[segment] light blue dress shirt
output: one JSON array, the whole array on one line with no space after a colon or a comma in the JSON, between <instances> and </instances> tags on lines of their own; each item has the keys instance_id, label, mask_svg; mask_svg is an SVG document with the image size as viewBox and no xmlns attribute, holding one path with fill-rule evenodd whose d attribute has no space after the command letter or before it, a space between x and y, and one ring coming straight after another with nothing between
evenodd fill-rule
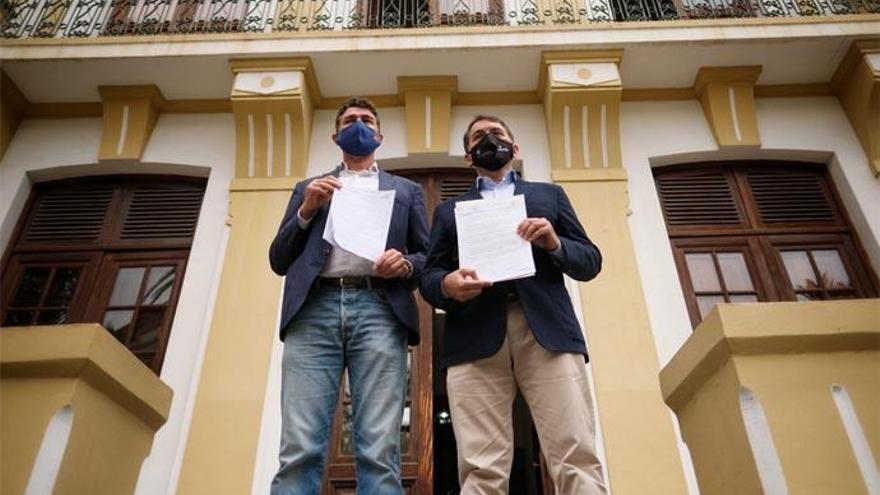
<instances>
[{"instance_id":1,"label":"light blue dress shirt","mask_svg":"<svg viewBox=\"0 0 880 495\"><path fill-rule=\"evenodd\" d=\"M491 178L484 176L477 177L476 182L476 186L482 198L487 199L510 197L514 196L515 187L518 177L515 171L511 169L502 178L500 182L496 182ZM562 261L562 246L561 241L555 250L548 253L558 261Z\"/></svg>"}]
</instances>

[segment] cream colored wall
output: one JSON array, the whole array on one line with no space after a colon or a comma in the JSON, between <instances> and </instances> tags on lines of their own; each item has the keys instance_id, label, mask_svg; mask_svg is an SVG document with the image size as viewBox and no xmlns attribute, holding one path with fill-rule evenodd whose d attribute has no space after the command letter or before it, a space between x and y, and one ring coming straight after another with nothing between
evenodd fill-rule
<instances>
[{"instance_id":1,"label":"cream colored wall","mask_svg":"<svg viewBox=\"0 0 880 495\"><path fill-rule=\"evenodd\" d=\"M828 163L834 181L848 213L876 271L880 265L880 227L880 183L871 174L864 154L836 99L832 98L760 98L756 103L763 150L734 154L718 150L699 104L696 100L661 102L624 102L621 109L621 125L623 162L630 176L630 224L660 362L665 365L691 334L691 326L651 172L651 165L733 158L754 158L795 159ZM692 493L696 493L693 474L686 463ZM681 444L682 455L688 457L687 449Z\"/></svg>"},{"instance_id":2,"label":"cream colored wall","mask_svg":"<svg viewBox=\"0 0 880 495\"><path fill-rule=\"evenodd\" d=\"M623 160L630 176L630 223L661 365L666 363L692 332L650 167L666 164L725 159L783 159L823 162L828 164L833 180L875 271L880 271L880 194L880 181L871 176L866 157L836 98L760 98L755 101L763 149L732 153L718 150L697 100L661 102L623 102L621 110Z\"/></svg>"},{"instance_id":3,"label":"cream colored wall","mask_svg":"<svg viewBox=\"0 0 880 495\"><path fill-rule=\"evenodd\" d=\"M161 115L140 163L96 164L101 131L101 119L29 119L23 121L0 166L0 240L5 250L33 182L74 176L114 173L158 173L208 176L208 183L174 320L161 377L174 391L169 419L156 435L151 453L143 465L136 495L162 495L174 493L199 372L224 251L230 179L232 175L234 132L231 114L184 115Z\"/></svg>"}]
</instances>

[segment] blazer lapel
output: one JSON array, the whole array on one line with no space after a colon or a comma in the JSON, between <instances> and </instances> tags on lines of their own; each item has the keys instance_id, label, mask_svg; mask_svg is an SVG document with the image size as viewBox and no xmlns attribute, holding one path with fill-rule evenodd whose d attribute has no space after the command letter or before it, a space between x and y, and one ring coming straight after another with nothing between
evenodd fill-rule
<instances>
[{"instance_id":1,"label":"blazer lapel","mask_svg":"<svg viewBox=\"0 0 880 495\"><path fill-rule=\"evenodd\" d=\"M378 173L378 190L391 190L395 189L393 177L388 173L380 169Z\"/></svg>"},{"instance_id":2,"label":"blazer lapel","mask_svg":"<svg viewBox=\"0 0 880 495\"><path fill-rule=\"evenodd\" d=\"M527 216L531 216L529 210L529 194L527 194L529 190L530 184L526 181L522 179L520 175L517 174L516 181L514 185L514 195L524 195L524 199L526 204Z\"/></svg>"},{"instance_id":3,"label":"blazer lapel","mask_svg":"<svg viewBox=\"0 0 880 495\"><path fill-rule=\"evenodd\" d=\"M477 187L477 181L475 180L468 191L468 192L463 195L458 201L466 201L478 199L481 199L481 195Z\"/></svg>"},{"instance_id":4,"label":"blazer lapel","mask_svg":"<svg viewBox=\"0 0 880 495\"><path fill-rule=\"evenodd\" d=\"M523 180L520 176L517 176L515 180L514 189L514 195L524 194L528 187L528 183Z\"/></svg>"}]
</instances>

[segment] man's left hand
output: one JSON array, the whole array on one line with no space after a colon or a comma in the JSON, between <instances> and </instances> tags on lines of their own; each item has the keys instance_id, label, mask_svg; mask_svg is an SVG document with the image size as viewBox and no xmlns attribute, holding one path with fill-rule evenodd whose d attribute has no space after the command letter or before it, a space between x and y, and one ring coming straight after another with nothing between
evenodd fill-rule
<instances>
[{"instance_id":1,"label":"man's left hand","mask_svg":"<svg viewBox=\"0 0 880 495\"><path fill-rule=\"evenodd\" d=\"M387 279L407 276L410 271L410 265L401 253L395 249L389 249L380 255L376 260L373 266L375 276Z\"/></svg>"},{"instance_id":2,"label":"man's left hand","mask_svg":"<svg viewBox=\"0 0 880 495\"><path fill-rule=\"evenodd\" d=\"M517 234L527 241L542 249L549 251L555 250L560 244L559 238L556 233L551 223L546 218L527 218L518 225Z\"/></svg>"}]
</instances>

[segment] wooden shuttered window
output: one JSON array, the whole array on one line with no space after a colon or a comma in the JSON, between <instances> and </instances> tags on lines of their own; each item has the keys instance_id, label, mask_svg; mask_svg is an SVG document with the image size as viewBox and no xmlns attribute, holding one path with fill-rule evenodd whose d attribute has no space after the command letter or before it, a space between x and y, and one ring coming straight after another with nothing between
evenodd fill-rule
<instances>
[{"instance_id":1,"label":"wooden shuttered window","mask_svg":"<svg viewBox=\"0 0 880 495\"><path fill-rule=\"evenodd\" d=\"M95 242L99 240L113 197L113 187L109 184L97 184L70 189L62 187L46 188L37 194L30 219L25 228L23 235L24 243L37 243L70 240L77 242Z\"/></svg>"},{"instance_id":2,"label":"wooden shuttered window","mask_svg":"<svg viewBox=\"0 0 880 495\"><path fill-rule=\"evenodd\" d=\"M823 175L814 170L803 171L789 168L778 170L770 170L752 169L745 172L745 179L754 201L760 224L767 225L816 223L845 226L843 219L837 212L834 199L826 184Z\"/></svg>"},{"instance_id":3,"label":"wooden shuttered window","mask_svg":"<svg viewBox=\"0 0 880 495\"><path fill-rule=\"evenodd\" d=\"M468 192L476 179L476 174L474 168L448 168L438 169L433 168L429 169L415 169L395 170L393 173L407 178L421 185L425 194L427 211L431 213L443 202Z\"/></svg>"},{"instance_id":4,"label":"wooden shuttered window","mask_svg":"<svg viewBox=\"0 0 880 495\"><path fill-rule=\"evenodd\" d=\"M34 187L12 243L4 258L0 322L4 326L19 326L87 322L99 322L157 374L160 370L192 240L198 220L205 187L205 179L140 176L113 176L91 179L75 179L39 184Z\"/></svg>"},{"instance_id":5,"label":"wooden shuttered window","mask_svg":"<svg viewBox=\"0 0 880 495\"><path fill-rule=\"evenodd\" d=\"M82 245L124 246L146 241L167 245L189 245L194 234L204 191L204 181L162 181L145 178L106 178L94 182L77 180L53 182L35 187L33 200L16 247L24 250L39 249L43 246Z\"/></svg>"},{"instance_id":6,"label":"wooden shuttered window","mask_svg":"<svg viewBox=\"0 0 880 495\"><path fill-rule=\"evenodd\" d=\"M734 187L729 177L716 174L709 170L686 174L673 174L657 177L656 184L668 225L678 227L709 225L744 225L744 218L736 200Z\"/></svg>"},{"instance_id":7,"label":"wooden shuttered window","mask_svg":"<svg viewBox=\"0 0 880 495\"><path fill-rule=\"evenodd\" d=\"M204 191L203 185L195 184L154 184L133 187L130 192L119 235L120 240L139 239L191 239L194 234Z\"/></svg>"},{"instance_id":8,"label":"wooden shuttered window","mask_svg":"<svg viewBox=\"0 0 880 495\"><path fill-rule=\"evenodd\" d=\"M438 175L436 180L439 182L439 194L441 202L455 198L468 192L473 185L475 180L475 175L470 171L466 173L456 172L458 173L447 173Z\"/></svg>"},{"instance_id":9,"label":"wooden shuttered window","mask_svg":"<svg viewBox=\"0 0 880 495\"><path fill-rule=\"evenodd\" d=\"M781 162L733 162L669 167L655 170L655 182L692 322L696 326L716 303L872 297L877 294L877 280L866 262L845 214L840 207L825 167L816 164Z\"/></svg>"}]
</instances>

